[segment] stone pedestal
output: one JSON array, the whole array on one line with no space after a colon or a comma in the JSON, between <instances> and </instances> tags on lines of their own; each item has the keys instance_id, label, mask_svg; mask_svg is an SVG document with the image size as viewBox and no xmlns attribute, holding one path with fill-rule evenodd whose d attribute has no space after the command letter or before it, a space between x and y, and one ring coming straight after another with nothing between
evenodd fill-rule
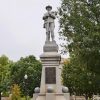
<instances>
[{"instance_id":1,"label":"stone pedestal","mask_svg":"<svg viewBox=\"0 0 100 100\"><path fill-rule=\"evenodd\" d=\"M36 98L33 100L70 100L69 97L69 93L66 94L62 93L61 77L60 72L61 69L59 68L60 66L61 56L62 55L58 54L58 46L55 41L52 42L48 41L50 42L46 42L43 48L43 53L44 54L40 55L40 57L42 64L42 74L41 79L40 92L37 97L36 93L33 98Z\"/></svg>"},{"instance_id":2,"label":"stone pedestal","mask_svg":"<svg viewBox=\"0 0 100 100\"><path fill-rule=\"evenodd\" d=\"M43 94L41 93L39 94L34 94L33 96L33 100L70 100L70 94L68 93L57 94L55 93L47 93Z\"/></svg>"}]
</instances>

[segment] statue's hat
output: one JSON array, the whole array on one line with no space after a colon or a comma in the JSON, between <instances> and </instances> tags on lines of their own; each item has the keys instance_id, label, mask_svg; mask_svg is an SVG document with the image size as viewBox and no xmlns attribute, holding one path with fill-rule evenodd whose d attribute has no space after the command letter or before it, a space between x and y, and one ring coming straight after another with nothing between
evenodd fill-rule
<instances>
[{"instance_id":1,"label":"statue's hat","mask_svg":"<svg viewBox=\"0 0 100 100\"><path fill-rule=\"evenodd\" d=\"M45 7L47 8L45 9L50 8L52 9L52 6L49 5Z\"/></svg>"}]
</instances>

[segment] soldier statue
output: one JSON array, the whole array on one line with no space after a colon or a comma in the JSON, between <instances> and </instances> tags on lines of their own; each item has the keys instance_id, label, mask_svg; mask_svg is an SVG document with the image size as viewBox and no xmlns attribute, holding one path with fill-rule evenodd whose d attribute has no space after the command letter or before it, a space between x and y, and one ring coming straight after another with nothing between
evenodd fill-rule
<instances>
[{"instance_id":1,"label":"soldier statue","mask_svg":"<svg viewBox=\"0 0 100 100\"><path fill-rule=\"evenodd\" d=\"M44 23L44 27L46 30L46 41L50 41L50 35L53 42L54 40L54 31L55 25L54 20L56 17L56 16L55 12L51 11L52 10L52 6L48 5L49 6L46 6L47 13L45 13L43 17Z\"/></svg>"}]
</instances>

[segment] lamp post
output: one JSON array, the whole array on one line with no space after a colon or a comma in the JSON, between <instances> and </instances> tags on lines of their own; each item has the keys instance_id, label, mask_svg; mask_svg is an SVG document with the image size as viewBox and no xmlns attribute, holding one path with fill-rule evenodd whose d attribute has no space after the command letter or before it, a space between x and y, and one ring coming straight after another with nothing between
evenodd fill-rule
<instances>
[{"instance_id":1,"label":"lamp post","mask_svg":"<svg viewBox=\"0 0 100 100\"><path fill-rule=\"evenodd\" d=\"M27 74L24 75L25 83L25 94L26 100L27 100L27 78L28 78Z\"/></svg>"}]
</instances>

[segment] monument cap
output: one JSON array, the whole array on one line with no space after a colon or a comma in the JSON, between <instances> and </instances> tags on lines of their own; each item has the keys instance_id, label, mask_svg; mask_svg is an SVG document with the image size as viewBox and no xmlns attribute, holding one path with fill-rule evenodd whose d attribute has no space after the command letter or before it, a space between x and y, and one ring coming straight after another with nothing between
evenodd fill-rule
<instances>
[{"instance_id":1,"label":"monument cap","mask_svg":"<svg viewBox=\"0 0 100 100\"><path fill-rule=\"evenodd\" d=\"M45 7L47 8L45 9L50 8L52 9L52 6L49 5Z\"/></svg>"}]
</instances>

